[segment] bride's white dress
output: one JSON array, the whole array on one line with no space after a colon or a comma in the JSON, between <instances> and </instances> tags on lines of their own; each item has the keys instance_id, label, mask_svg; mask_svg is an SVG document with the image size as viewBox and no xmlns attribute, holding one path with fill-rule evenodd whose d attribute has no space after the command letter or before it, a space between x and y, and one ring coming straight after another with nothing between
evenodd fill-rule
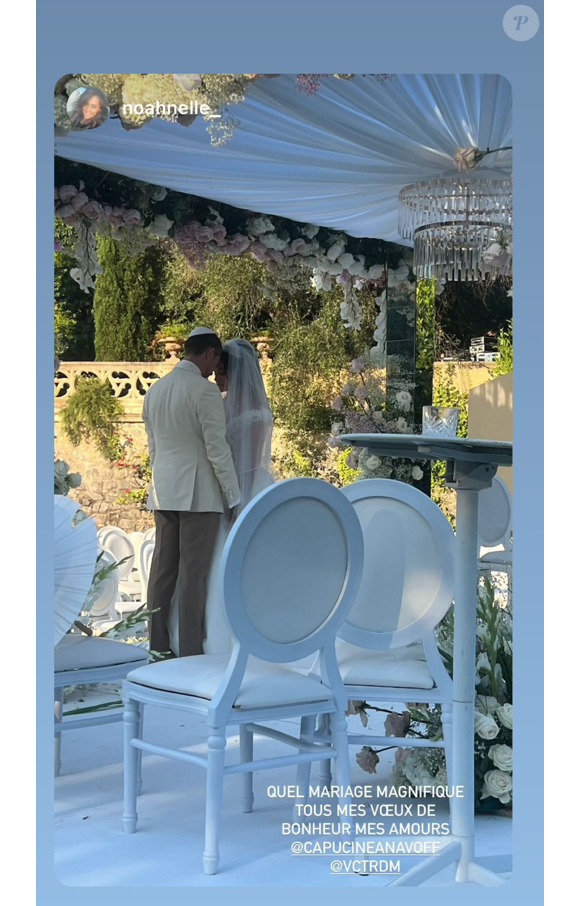
<instances>
[{"instance_id":1,"label":"bride's white dress","mask_svg":"<svg viewBox=\"0 0 580 906\"><path fill-rule=\"evenodd\" d=\"M233 641L218 583L220 561L231 524L229 514L225 513L221 521L209 575L206 604L206 636L204 644L204 654L230 654L233 645ZM257 450L262 447L261 435L266 432L271 433L271 415L263 409L248 411L233 419L227 427L227 438L232 450L239 449L242 433L245 437L250 432L256 438ZM252 470L252 475L238 475L242 492L242 504L246 505L263 490L275 482L271 472L262 465Z\"/></svg>"}]
</instances>

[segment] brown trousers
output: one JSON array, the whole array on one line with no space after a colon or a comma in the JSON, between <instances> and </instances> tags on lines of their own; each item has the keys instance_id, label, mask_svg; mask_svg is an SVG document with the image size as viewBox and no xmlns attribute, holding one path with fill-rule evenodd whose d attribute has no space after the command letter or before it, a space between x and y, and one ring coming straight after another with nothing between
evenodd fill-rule
<instances>
[{"instance_id":1,"label":"brown trousers","mask_svg":"<svg viewBox=\"0 0 580 906\"><path fill-rule=\"evenodd\" d=\"M179 608L179 648L180 656L198 655L203 653L204 630L207 582L221 515L213 512L185 512L154 510L156 534L147 594L147 605L149 610L160 609L151 616L149 629L150 647L153 651L165 652L170 650L168 623L172 597L177 587Z\"/></svg>"}]
</instances>

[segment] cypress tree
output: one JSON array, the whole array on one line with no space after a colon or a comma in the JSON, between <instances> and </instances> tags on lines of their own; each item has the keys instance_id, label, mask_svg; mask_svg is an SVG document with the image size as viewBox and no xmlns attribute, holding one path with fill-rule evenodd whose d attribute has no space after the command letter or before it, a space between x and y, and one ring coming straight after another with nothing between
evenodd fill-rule
<instances>
[{"instance_id":1,"label":"cypress tree","mask_svg":"<svg viewBox=\"0 0 580 906\"><path fill-rule=\"evenodd\" d=\"M154 246L135 256L130 256L121 242L108 238L99 238L99 260L104 272L97 277L94 299L95 341L96 361L146 361L152 359L151 342L160 320L161 284L163 273L163 257L159 247Z\"/></svg>"}]
</instances>

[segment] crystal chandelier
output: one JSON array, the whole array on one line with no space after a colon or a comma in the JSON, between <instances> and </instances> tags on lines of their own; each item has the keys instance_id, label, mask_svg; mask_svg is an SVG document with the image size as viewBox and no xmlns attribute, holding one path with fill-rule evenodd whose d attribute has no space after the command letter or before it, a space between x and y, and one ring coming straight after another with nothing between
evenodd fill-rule
<instances>
[{"instance_id":1,"label":"crystal chandelier","mask_svg":"<svg viewBox=\"0 0 580 906\"><path fill-rule=\"evenodd\" d=\"M512 254L512 181L510 175L493 170L481 168L468 172L449 171L434 179L420 182L404 187L399 193L399 235L414 242L414 271L417 279L432 278L442 281L471 281L511 274Z\"/></svg>"}]
</instances>

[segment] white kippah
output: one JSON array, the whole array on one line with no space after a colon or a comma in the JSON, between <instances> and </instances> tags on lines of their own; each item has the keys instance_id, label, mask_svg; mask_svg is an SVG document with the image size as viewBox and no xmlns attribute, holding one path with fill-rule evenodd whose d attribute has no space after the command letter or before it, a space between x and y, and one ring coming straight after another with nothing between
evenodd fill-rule
<instances>
[{"instance_id":1,"label":"white kippah","mask_svg":"<svg viewBox=\"0 0 580 906\"><path fill-rule=\"evenodd\" d=\"M196 328L190 332L189 337L197 336L202 335L207 335L211 334L215 335L215 331L206 327L201 326Z\"/></svg>"}]
</instances>

